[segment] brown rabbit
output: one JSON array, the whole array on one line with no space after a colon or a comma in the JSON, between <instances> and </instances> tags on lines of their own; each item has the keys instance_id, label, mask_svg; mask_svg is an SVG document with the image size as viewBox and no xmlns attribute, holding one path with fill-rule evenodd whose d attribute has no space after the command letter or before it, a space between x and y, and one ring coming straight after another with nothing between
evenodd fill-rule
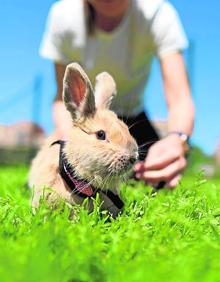
<instances>
[{"instance_id":1,"label":"brown rabbit","mask_svg":"<svg viewBox=\"0 0 220 282\"><path fill-rule=\"evenodd\" d=\"M118 119L115 113L109 110L110 103L113 97L116 93L116 88L114 80L108 73L104 72L98 75L96 79L95 91L94 92L90 81L81 67L77 63L72 63L67 66L64 78L63 87L63 101L72 119L72 128L69 132L66 140L54 142L56 137L52 136L47 139L46 143L34 159L30 170L29 179L29 186L34 188L33 200L32 203L34 207L38 206L40 197L44 192L46 187L51 187L50 191L46 192L46 197L49 201L53 201L60 197L72 204L74 203L81 204L85 198L88 198L89 206L92 207L92 199L98 192L102 203L101 208L107 210L115 217L123 206L123 202L120 200L118 187L122 179L125 179L138 157L138 148L136 142L129 132L128 128L122 121Z\"/></svg>"}]
</instances>

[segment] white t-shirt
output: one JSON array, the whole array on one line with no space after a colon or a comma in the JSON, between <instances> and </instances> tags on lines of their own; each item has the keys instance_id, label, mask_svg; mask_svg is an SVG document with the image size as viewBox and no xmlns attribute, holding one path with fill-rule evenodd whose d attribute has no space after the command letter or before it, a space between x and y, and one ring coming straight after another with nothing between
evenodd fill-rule
<instances>
[{"instance_id":1,"label":"white t-shirt","mask_svg":"<svg viewBox=\"0 0 220 282\"><path fill-rule=\"evenodd\" d=\"M162 0L131 0L129 8L126 14L116 29L109 33L97 29L94 35L87 35L86 28L83 5L83 0L62 0L52 5L49 15L45 32L40 51L41 55L54 61L59 63L66 64L75 61L79 62L85 70L94 84L95 77L99 72L106 71L112 75L116 81L118 93L112 104L112 109L120 115L127 116L132 116L137 114L144 110L143 98L144 90L150 71L152 59L156 55L160 57L166 56L167 54L181 50L187 47L188 43L177 13L173 7L169 2Z\"/></svg>"}]
</instances>

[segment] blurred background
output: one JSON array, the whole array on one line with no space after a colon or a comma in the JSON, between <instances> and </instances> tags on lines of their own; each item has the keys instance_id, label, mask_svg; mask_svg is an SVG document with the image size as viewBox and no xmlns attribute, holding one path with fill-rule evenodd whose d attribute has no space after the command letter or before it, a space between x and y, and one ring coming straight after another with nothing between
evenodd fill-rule
<instances>
[{"instance_id":1,"label":"blurred background","mask_svg":"<svg viewBox=\"0 0 220 282\"><path fill-rule=\"evenodd\" d=\"M0 32L1 36L0 55L0 138L3 145L13 139L13 133L17 130L18 122L22 129L18 142L22 144L29 142L28 137L24 134L25 130L36 135L33 141L37 144L41 142L43 135L52 131L53 127L51 112L51 106L55 93L54 71L52 63L40 57L38 51L45 25L48 12L53 0L40 0L36 1L20 0L0 0ZM196 107L196 120L194 133L192 137L192 143L200 148L206 155L212 155L216 153L220 136L220 112L219 108L220 82L220 21L219 17L220 5L220 0L204 1L198 1L170 0L179 13L189 40L190 46L185 55L192 91ZM152 67L153 71L146 92L145 104L152 119L161 120L166 119L166 110L158 62L155 60ZM7 132L7 125L13 124L13 131ZM33 128L31 121L35 123Z\"/></svg>"}]
</instances>

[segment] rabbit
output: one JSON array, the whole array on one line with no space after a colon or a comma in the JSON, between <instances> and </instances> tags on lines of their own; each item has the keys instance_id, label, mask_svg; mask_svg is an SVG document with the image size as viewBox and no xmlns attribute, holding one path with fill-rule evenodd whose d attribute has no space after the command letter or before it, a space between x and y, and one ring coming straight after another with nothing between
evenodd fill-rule
<instances>
[{"instance_id":1,"label":"rabbit","mask_svg":"<svg viewBox=\"0 0 220 282\"><path fill-rule=\"evenodd\" d=\"M88 198L89 206L91 210L93 206L92 198L98 193L102 203L100 208L109 211L114 218L120 212L123 207L123 203L120 198L119 186L122 180L126 179L131 171L134 164L138 159L138 147L136 142L129 132L127 125L121 120L117 116L113 111L109 110L112 98L116 95L116 85L114 79L106 72L102 72L96 76L96 81L95 90L93 90L91 82L80 65L76 63L71 63L66 68L63 81L63 101L66 108L72 121L72 127L69 131L65 141L60 141L56 142L56 134L49 137L32 162L29 174L28 186L33 187L32 207L37 208L41 197L45 192L45 197L49 203L53 202L60 198L71 204L82 204L85 198ZM65 165L66 175L62 176L61 162L63 161ZM51 188L48 192L44 189L46 186ZM75 184L75 188L71 189L71 183Z\"/></svg>"}]
</instances>

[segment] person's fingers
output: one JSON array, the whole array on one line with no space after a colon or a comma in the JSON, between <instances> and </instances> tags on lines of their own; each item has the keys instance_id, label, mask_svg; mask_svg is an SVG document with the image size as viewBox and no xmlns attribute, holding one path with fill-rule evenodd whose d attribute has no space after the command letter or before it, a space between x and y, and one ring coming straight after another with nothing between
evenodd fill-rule
<instances>
[{"instance_id":1,"label":"person's fingers","mask_svg":"<svg viewBox=\"0 0 220 282\"><path fill-rule=\"evenodd\" d=\"M134 169L135 176L137 179L141 179L142 176L145 170L144 167L144 162L139 162L135 164L133 169Z\"/></svg>"},{"instance_id":2,"label":"person's fingers","mask_svg":"<svg viewBox=\"0 0 220 282\"><path fill-rule=\"evenodd\" d=\"M166 186L171 189L173 189L177 186L181 179L181 174L177 174L177 175L173 177L170 181L167 182Z\"/></svg>"},{"instance_id":3,"label":"person's fingers","mask_svg":"<svg viewBox=\"0 0 220 282\"><path fill-rule=\"evenodd\" d=\"M185 158L182 157L164 168L160 170L145 170L144 174L143 172L140 178L148 182L153 182L166 181L166 182L173 178L176 174L182 171L185 167L187 162L186 162Z\"/></svg>"},{"instance_id":4,"label":"person's fingers","mask_svg":"<svg viewBox=\"0 0 220 282\"><path fill-rule=\"evenodd\" d=\"M137 179L141 179L142 175L142 173L136 173L135 176Z\"/></svg>"},{"instance_id":5,"label":"person's fingers","mask_svg":"<svg viewBox=\"0 0 220 282\"><path fill-rule=\"evenodd\" d=\"M157 170L162 169L183 156L184 156L184 152L182 144L180 138L177 136L171 136L171 135L157 142L149 148L148 154L145 160L145 168L148 170Z\"/></svg>"},{"instance_id":6,"label":"person's fingers","mask_svg":"<svg viewBox=\"0 0 220 282\"><path fill-rule=\"evenodd\" d=\"M168 150L162 154L161 154L157 156L153 156L149 154L146 159L144 165L146 170L158 170L163 168L169 165L179 158L182 154L182 152L181 151L172 149L173 150Z\"/></svg>"},{"instance_id":7,"label":"person's fingers","mask_svg":"<svg viewBox=\"0 0 220 282\"><path fill-rule=\"evenodd\" d=\"M168 180L164 186L166 188L173 189L177 186L180 181L182 177L179 173L173 177L169 180ZM146 184L151 186L155 188L155 190L160 182L157 181L159 180L151 181L153 180L149 181L150 180L146 181L145 179ZM143 178L143 176L140 172L139 174L136 174L136 178L139 179Z\"/></svg>"},{"instance_id":8,"label":"person's fingers","mask_svg":"<svg viewBox=\"0 0 220 282\"><path fill-rule=\"evenodd\" d=\"M139 162L135 164L134 169L135 172L140 172L144 170L144 162Z\"/></svg>"}]
</instances>

